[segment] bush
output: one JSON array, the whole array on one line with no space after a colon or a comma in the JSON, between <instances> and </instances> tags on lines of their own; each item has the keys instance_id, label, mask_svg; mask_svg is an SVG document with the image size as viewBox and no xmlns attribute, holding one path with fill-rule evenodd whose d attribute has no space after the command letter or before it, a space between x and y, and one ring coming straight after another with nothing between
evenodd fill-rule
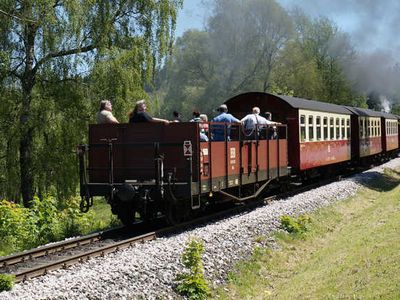
<instances>
[{"instance_id":1,"label":"bush","mask_svg":"<svg viewBox=\"0 0 400 300\"><path fill-rule=\"evenodd\" d=\"M303 215L295 219L287 215L281 217L281 228L288 232L288 233L293 234L301 235L308 231L308 226L311 221L310 217L307 215Z\"/></svg>"},{"instance_id":2,"label":"bush","mask_svg":"<svg viewBox=\"0 0 400 300\"><path fill-rule=\"evenodd\" d=\"M182 261L184 265L190 271L187 273L178 275L177 279L179 282L177 289L178 293L188 297L190 299L206 299L210 292L207 281L205 279L204 275L204 271L201 258L201 255L204 251L204 246L202 241L195 239L191 239L187 244L187 246L182 255Z\"/></svg>"},{"instance_id":3,"label":"bush","mask_svg":"<svg viewBox=\"0 0 400 300\"><path fill-rule=\"evenodd\" d=\"M30 210L32 220L37 232L37 240L38 244L44 244L50 242L59 240L62 236L61 231L61 225L59 219L57 204L56 200L52 197L49 196L45 198L44 197L41 201L38 197L34 197L33 202L32 208Z\"/></svg>"},{"instance_id":4,"label":"bush","mask_svg":"<svg viewBox=\"0 0 400 300\"><path fill-rule=\"evenodd\" d=\"M0 274L0 292L3 291L7 291L11 290L14 284L15 276L13 275L4 274Z\"/></svg>"},{"instance_id":5,"label":"bush","mask_svg":"<svg viewBox=\"0 0 400 300\"><path fill-rule=\"evenodd\" d=\"M94 215L92 210L87 213L82 213L79 206L80 202L80 197L72 197L65 202L65 207L60 214L59 218L61 225L63 237L68 237L75 236L81 234L85 234L91 231L95 227L95 220Z\"/></svg>"},{"instance_id":6,"label":"bush","mask_svg":"<svg viewBox=\"0 0 400 300\"><path fill-rule=\"evenodd\" d=\"M2 255L17 251L27 245L31 246L35 244L34 236L36 236L34 223L32 224L29 210L22 207L17 204L4 200L0 200L0 235L1 237L0 246L3 251L0 251Z\"/></svg>"}]
</instances>

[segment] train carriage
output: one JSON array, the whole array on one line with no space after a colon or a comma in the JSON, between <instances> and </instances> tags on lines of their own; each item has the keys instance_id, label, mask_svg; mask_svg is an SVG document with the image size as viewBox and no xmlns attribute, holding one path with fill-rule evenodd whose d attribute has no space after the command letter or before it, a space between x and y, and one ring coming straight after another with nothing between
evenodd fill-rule
<instances>
[{"instance_id":1,"label":"train carriage","mask_svg":"<svg viewBox=\"0 0 400 300\"><path fill-rule=\"evenodd\" d=\"M279 138L275 140L260 139L250 140L244 138L240 124L210 123L209 142L200 142L199 131L199 123L193 122L176 123L94 124L89 126L89 144L79 146L81 190L82 202L87 210L93 196L105 196L110 204L113 212L126 224L130 224L138 217L144 220L166 215L170 222L178 222L208 203L216 203L227 200L242 201L256 197L267 189L270 182L288 174L286 126L281 125ZM221 141L211 141L213 126L222 127L225 138Z\"/></svg>"},{"instance_id":2,"label":"train carriage","mask_svg":"<svg viewBox=\"0 0 400 300\"><path fill-rule=\"evenodd\" d=\"M385 127L383 131L384 131L384 151L389 152L395 152L398 150L399 146L399 140L398 121L398 117L394 115L390 114L384 114L386 115L382 117L382 124L384 121Z\"/></svg>"},{"instance_id":3,"label":"train carriage","mask_svg":"<svg viewBox=\"0 0 400 300\"><path fill-rule=\"evenodd\" d=\"M342 106L299 98L255 92L235 96L226 102L231 112L236 115L242 117L244 112L250 112L253 106L259 106L262 112L271 112L273 116L273 120L287 124L288 130L289 165L294 169L293 172L303 172L309 170L343 162L350 160L350 112Z\"/></svg>"}]
</instances>

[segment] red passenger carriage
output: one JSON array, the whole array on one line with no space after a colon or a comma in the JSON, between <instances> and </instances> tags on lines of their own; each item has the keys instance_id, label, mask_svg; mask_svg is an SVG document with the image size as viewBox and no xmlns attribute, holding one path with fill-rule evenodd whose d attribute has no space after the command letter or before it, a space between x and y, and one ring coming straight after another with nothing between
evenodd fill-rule
<instances>
[{"instance_id":1,"label":"red passenger carriage","mask_svg":"<svg viewBox=\"0 0 400 300\"><path fill-rule=\"evenodd\" d=\"M259 106L262 112L271 112L274 120L288 125L288 152L289 164L294 170L294 172L302 172L307 170L348 161L350 160L350 112L342 106L326 103L293 97L276 95L265 93L251 92L234 97L226 102L231 112L241 118L245 112L249 112L253 106Z\"/></svg>"}]
</instances>

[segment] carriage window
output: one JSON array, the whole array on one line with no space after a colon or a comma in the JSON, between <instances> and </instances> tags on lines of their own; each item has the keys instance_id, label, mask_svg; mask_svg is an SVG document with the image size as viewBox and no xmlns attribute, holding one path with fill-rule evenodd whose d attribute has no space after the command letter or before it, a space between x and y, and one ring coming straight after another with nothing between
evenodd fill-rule
<instances>
[{"instance_id":1,"label":"carriage window","mask_svg":"<svg viewBox=\"0 0 400 300\"><path fill-rule=\"evenodd\" d=\"M346 127L347 139L350 139L351 136L350 131L350 119L347 119L346 122Z\"/></svg>"},{"instance_id":2,"label":"carriage window","mask_svg":"<svg viewBox=\"0 0 400 300\"><path fill-rule=\"evenodd\" d=\"M330 120L329 124L330 126L330 139L333 140L334 138L334 118L331 117Z\"/></svg>"},{"instance_id":3,"label":"carriage window","mask_svg":"<svg viewBox=\"0 0 400 300\"><path fill-rule=\"evenodd\" d=\"M317 140L321 140L321 118L322 117L318 116L316 118L316 132L317 130L316 134Z\"/></svg>"},{"instance_id":4,"label":"carriage window","mask_svg":"<svg viewBox=\"0 0 400 300\"><path fill-rule=\"evenodd\" d=\"M314 127L313 116L309 116L308 119L308 138L310 141L314 139Z\"/></svg>"},{"instance_id":5,"label":"carriage window","mask_svg":"<svg viewBox=\"0 0 400 300\"><path fill-rule=\"evenodd\" d=\"M305 115L301 115L300 118L300 140L303 141L306 139L306 134Z\"/></svg>"},{"instance_id":6,"label":"carriage window","mask_svg":"<svg viewBox=\"0 0 400 300\"><path fill-rule=\"evenodd\" d=\"M341 135L342 139L345 139L345 128L346 130L345 125L345 121L343 117L341 120Z\"/></svg>"},{"instance_id":7,"label":"carriage window","mask_svg":"<svg viewBox=\"0 0 400 300\"><path fill-rule=\"evenodd\" d=\"M328 138L328 119L329 118L325 117L323 119L323 139L327 140Z\"/></svg>"},{"instance_id":8,"label":"carriage window","mask_svg":"<svg viewBox=\"0 0 400 300\"><path fill-rule=\"evenodd\" d=\"M339 118L336 118L336 139L340 139L340 125Z\"/></svg>"}]
</instances>

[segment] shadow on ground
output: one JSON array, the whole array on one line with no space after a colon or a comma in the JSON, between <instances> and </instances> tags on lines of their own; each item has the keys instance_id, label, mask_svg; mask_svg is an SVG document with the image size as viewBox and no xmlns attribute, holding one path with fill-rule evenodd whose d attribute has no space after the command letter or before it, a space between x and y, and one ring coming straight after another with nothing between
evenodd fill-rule
<instances>
[{"instance_id":1,"label":"shadow on ground","mask_svg":"<svg viewBox=\"0 0 400 300\"><path fill-rule=\"evenodd\" d=\"M357 178L357 181L364 186L368 188L379 192L383 192L390 191L397 187L400 183L400 172L393 170L389 170L389 174L374 171L365 173L364 172L363 177Z\"/></svg>"}]
</instances>

